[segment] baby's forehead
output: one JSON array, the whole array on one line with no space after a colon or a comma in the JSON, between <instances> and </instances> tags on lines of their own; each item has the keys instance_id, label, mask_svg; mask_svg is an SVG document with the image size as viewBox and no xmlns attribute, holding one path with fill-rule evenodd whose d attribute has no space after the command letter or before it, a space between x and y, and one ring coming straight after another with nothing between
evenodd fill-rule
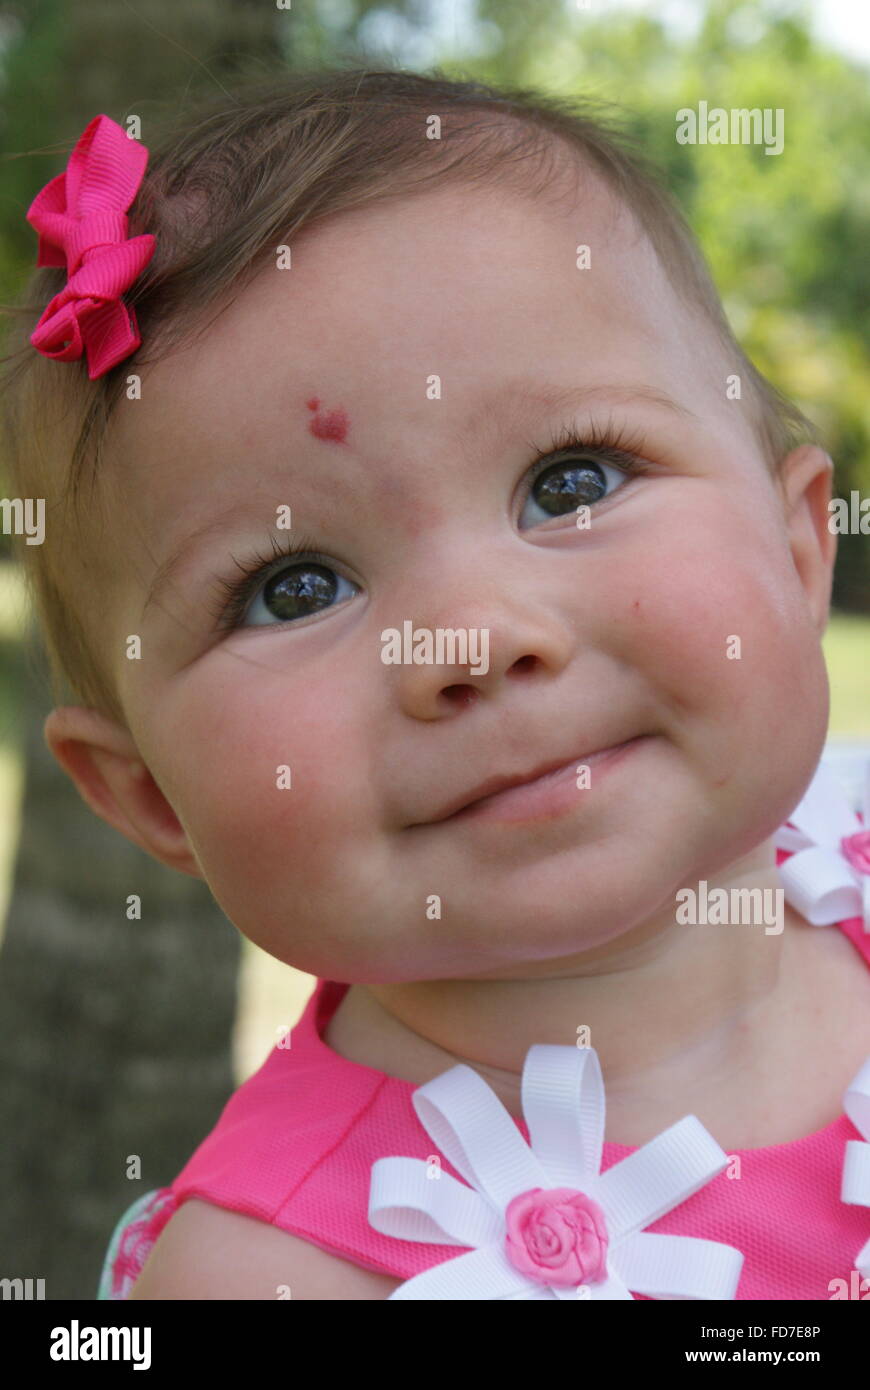
<instances>
[{"instance_id":1,"label":"baby's forehead","mask_svg":"<svg viewBox=\"0 0 870 1390\"><path fill-rule=\"evenodd\" d=\"M321 371L326 360L334 362L337 375L350 366L357 377L368 375L393 393L415 388L420 371L468 370L467 358L475 363L474 378L485 384L488 360L500 375L500 344L509 338L514 357L518 341L547 337L548 331L572 334L571 348L591 359L597 339L622 332L634 341L645 337L659 347L686 315L649 241L628 210L599 179L586 181L572 200L561 194L535 199L511 187L450 184L346 212L306 228L294 238L285 261L272 256L245 287L230 290L218 319L195 340L194 350L155 366L150 387L185 407L209 406L215 383L245 371L245 360L257 363L257 377L265 384L282 373L304 379L307 363ZM576 370L588 372L593 362L579 359Z\"/></svg>"},{"instance_id":2,"label":"baby's forehead","mask_svg":"<svg viewBox=\"0 0 870 1390\"><path fill-rule=\"evenodd\" d=\"M402 272L411 269L419 284L452 274L458 279L500 268L506 278L540 269L570 283L579 272L592 279L607 277L616 268L654 281L662 271L654 248L631 206L594 170L574 170L542 195L511 181L468 184L459 179L353 209L307 227L294 239L295 263L342 281L354 278L361 292L370 278L379 276L385 287L399 281Z\"/></svg>"},{"instance_id":3,"label":"baby's forehead","mask_svg":"<svg viewBox=\"0 0 870 1390\"><path fill-rule=\"evenodd\" d=\"M312 434L333 451L343 445L329 423L350 416L349 447L364 443L370 457L413 451L446 421L466 440L487 413L510 412L513 423L522 424L523 398L514 396L514 381L555 389L604 381L677 392L705 371L703 336L672 289L644 232L599 179L579 179L576 194L534 199L510 187L451 185L354 210L310 227L294 238L289 267L272 260L242 289L234 289L220 313L185 345L143 372L141 400L124 407L116 444L140 482L139 502L155 530L185 492L191 506L214 485L213 471L234 469L237 486L245 484L247 471L284 461L288 477L312 467ZM543 414L530 391L529 408Z\"/></svg>"}]
</instances>

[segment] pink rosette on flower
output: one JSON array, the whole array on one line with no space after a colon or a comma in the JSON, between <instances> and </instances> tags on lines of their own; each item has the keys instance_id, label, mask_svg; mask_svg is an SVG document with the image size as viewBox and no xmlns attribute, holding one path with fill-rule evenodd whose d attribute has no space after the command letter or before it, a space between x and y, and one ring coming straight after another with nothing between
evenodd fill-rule
<instances>
[{"instance_id":1,"label":"pink rosette on flower","mask_svg":"<svg viewBox=\"0 0 870 1390\"><path fill-rule=\"evenodd\" d=\"M537 1188L513 1198L506 1211L506 1248L508 1257L515 1268L542 1283L564 1285L570 1287L599 1280L605 1275L608 1238L604 1214L599 1205L583 1193L567 1188L545 1190Z\"/></svg>"},{"instance_id":2,"label":"pink rosette on flower","mask_svg":"<svg viewBox=\"0 0 870 1390\"><path fill-rule=\"evenodd\" d=\"M864 830L843 838L841 842L841 849L848 861L857 872L864 875L870 875L870 830Z\"/></svg>"}]
</instances>

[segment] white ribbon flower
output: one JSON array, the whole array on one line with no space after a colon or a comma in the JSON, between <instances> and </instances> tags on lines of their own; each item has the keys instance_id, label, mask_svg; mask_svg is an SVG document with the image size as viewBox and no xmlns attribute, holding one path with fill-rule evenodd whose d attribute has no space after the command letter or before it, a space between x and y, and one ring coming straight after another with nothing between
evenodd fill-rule
<instances>
[{"instance_id":1,"label":"white ribbon flower","mask_svg":"<svg viewBox=\"0 0 870 1390\"><path fill-rule=\"evenodd\" d=\"M855 916L862 917L864 932L870 932L870 760L866 761L861 780L861 809L863 825L853 811L836 777L821 762L803 799L774 837L777 848L795 851L778 869L787 900L813 925L829 925ZM846 1203L870 1206L870 1142L852 1139L846 1142L840 1199ZM870 1141L870 1061L869 1057L844 1094L844 1111L865 1139ZM870 1277L870 1239L856 1256L856 1267L863 1277Z\"/></svg>"},{"instance_id":2,"label":"white ribbon flower","mask_svg":"<svg viewBox=\"0 0 870 1390\"><path fill-rule=\"evenodd\" d=\"M864 931L870 933L870 763L868 759L862 778L862 824L830 769L821 762L802 800L775 836L775 847L794 852L778 869L787 901L813 925L827 925L857 916L863 918Z\"/></svg>"},{"instance_id":3,"label":"white ribbon flower","mask_svg":"<svg viewBox=\"0 0 870 1390\"><path fill-rule=\"evenodd\" d=\"M420 1123L468 1186L424 1160L395 1156L377 1159L372 1166L368 1221L376 1230L398 1239L470 1247L469 1252L448 1259L397 1286L391 1300L632 1299L631 1290L660 1299L734 1299L744 1257L737 1249L713 1240L646 1232L642 1230L695 1193L727 1166L728 1157L697 1118L690 1114L601 1174L606 1099L599 1061L593 1048L534 1044L527 1053L522 1076L522 1106L530 1137L529 1146L501 1101L473 1069L461 1063L414 1091L412 1098Z\"/></svg>"},{"instance_id":4,"label":"white ribbon flower","mask_svg":"<svg viewBox=\"0 0 870 1390\"><path fill-rule=\"evenodd\" d=\"M859 1140L848 1140L846 1146L842 1179L841 1196L842 1202L870 1207L870 1143ZM848 1117L866 1140L870 1142L870 1057L868 1057L848 1088L844 1098L844 1108ZM870 1238L856 1256L855 1266L863 1278L870 1278Z\"/></svg>"}]
</instances>

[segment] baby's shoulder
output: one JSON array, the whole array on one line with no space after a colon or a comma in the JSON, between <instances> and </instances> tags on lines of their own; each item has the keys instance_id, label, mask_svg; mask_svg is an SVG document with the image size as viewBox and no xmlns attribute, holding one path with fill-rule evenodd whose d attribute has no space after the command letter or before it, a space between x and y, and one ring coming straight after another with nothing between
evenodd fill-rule
<instances>
[{"instance_id":1,"label":"baby's shoulder","mask_svg":"<svg viewBox=\"0 0 870 1390\"><path fill-rule=\"evenodd\" d=\"M295 1300L344 1300L384 1299L403 1281L370 1271L332 1254L276 1226L192 1197L184 1202L162 1230L129 1297L141 1300L257 1300L288 1298Z\"/></svg>"}]
</instances>

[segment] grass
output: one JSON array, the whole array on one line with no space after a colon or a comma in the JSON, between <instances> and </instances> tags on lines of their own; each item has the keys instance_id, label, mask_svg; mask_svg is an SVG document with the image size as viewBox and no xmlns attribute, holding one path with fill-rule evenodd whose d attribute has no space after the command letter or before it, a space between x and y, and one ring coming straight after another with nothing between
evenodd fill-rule
<instances>
[{"instance_id":1,"label":"grass","mask_svg":"<svg viewBox=\"0 0 870 1390\"><path fill-rule=\"evenodd\" d=\"M21 577L14 565L0 562L0 808L0 940L7 910L18 831L24 770L19 746L22 711L23 664L20 645L27 614ZM314 985L314 977L280 963L244 939L239 997L240 1001L233 1043L236 1081L239 1085L258 1067L279 1037L277 1029L294 1025ZM829 731L831 738L870 738L870 616L833 613L822 643L831 685L831 713Z\"/></svg>"},{"instance_id":2,"label":"grass","mask_svg":"<svg viewBox=\"0 0 870 1390\"><path fill-rule=\"evenodd\" d=\"M831 619L823 641L823 645L831 689L831 716L829 731L834 736L870 737L870 616L851 614L836 614Z\"/></svg>"}]
</instances>

